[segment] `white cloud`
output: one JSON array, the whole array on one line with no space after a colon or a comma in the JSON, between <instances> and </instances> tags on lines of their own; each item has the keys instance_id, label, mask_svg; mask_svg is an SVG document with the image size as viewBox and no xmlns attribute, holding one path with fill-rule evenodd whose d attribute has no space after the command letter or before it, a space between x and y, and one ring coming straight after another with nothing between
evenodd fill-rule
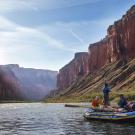
<instances>
[{"instance_id":1,"label":"white cloud","mask_svg":"<svg viewBox=\"0 0 135 135\"><path fill-rule=\"evenodd\" d=\"M35 62L36 59L38 64L39 60L41 64L44 65L44 64L49 66L47 62L47 57L49 60L48 52L46 51L51 51L57 49L57 50L62 51L70 52L74 53L76 51L72 48L69 48L59 40L50 35L48 34L50 33L44 32L42 31L37 28L33 28L25 27L18 25L7 19L1 16L0 17L0 22L1 20L0 27L0 64L17 63L26 66L24 65L28 65L28 63L32 65L36 65ZM45 54L47 55L42 57L42 55L45 55ZM46 60L46 63L44 63L44 60ZM27 58L26 56L27 54Z\"/></svg>"},{"instance_id":2,"label":"white cloud","mask_svg":"<svg viewBox=\"0 0 135 135\"><path fill-rule=\"evenodd\" d=\"M71 29L70 31L69 29L69 34L70 32L72 36L75 37L83 46L85 44L84 40L80 37Z\"/></svg>"},{"instance_id":3,"label":"white cloud","mask_svg":"<svg viewBox=\"0 0 135 135\"><path fill-rule=\"evenodd\" d=\"M52 24L42 26L38 28L39 30L40 31L50 33L48 34L54 37L62 43L67 47L77 51L86 51L89 44L90 43L96 42L102 38L104 38L106 34L106 30L109 25L112 24L115 19L111 18L112 19L105 19L98 21L85 21L71 22L65 23L67 22L62 22L50 23Z\"/></svg>"},{"instance_id":4,"label":"white cloud","mask_svg":"<svg viewBox=\"0 0 135 135\"><path fill-rule=\"evenodd\" d=\"M26 27L16 24L2 16L0 16L0 59L0 64L17 63L22 65L26 67L32 67L37 65L39 69L40 68L45 68L54 67L55 70L59 68L68 62L72 59L75 52L82 51L87 51L88 45L91 41L92 42L99 40L102 36L103 37L106 26L112 22L112 19L108 20L103 20L99 22L88 21L72 22L68 23L58 22L46 25L36 28L32 28ZM98 30L95 30L95 26L96 28ZM43 65L47 65L46 67Z\"/></svg>"},{"instance_id":5,"label":"white cloud","mask_svg":"<svg viewBox=\"0 0 135 135\"><path fill-rule=\"evenodd\" d=\"M34 9L34 6L30 5L33 4L29 1L25 0L0 0L0 12L8 12L16 10L23 10L30 9L28 10Z\"/></svg>"},{"instance_id":6,"label":"white cloud","mask_svg":"<svg viewBox=\"0 0 135 135\"><path fill-rule=\"evenodd\" d=\"M95 3L100 1L102 0L0 0L0 12L8 12L16 10L39 10L41 9L48 10L62 8L70 7L74 6L78 6L83 4L92 3L90 4Z\"/></svg>"},{"instance_id":7,"label":"white cloud","mask_svg":"<svg viewBox=\"0 0 135 135\"><path fill-rule=\"evenodd\" d=\"M0 17L0 31L7 31L14 30L17 25L10 21L1 16Z\"/></svg>"},{"instance_id":8,"label":"white cloud","mask_svg":"<svg viewBox=\"0 0 135 135\"><path fill-rule=\"evenodd\" d=\"M24 47L25 43L28 44L42 45L44 42L44 46L45 44L46 46L55 48L64 49L64 45L59 41L54 38L51 37L51 36L44 32L42 32L35 28L22 27L22 26L15 24L12 22L8 20L3 17L0 17L1 24L0 25L0 38L1 36L0 41L1 45L0 46L5 46L7 47L12 46L21 47L17 44L23 44Z\"/></svg>"}]
</instances>

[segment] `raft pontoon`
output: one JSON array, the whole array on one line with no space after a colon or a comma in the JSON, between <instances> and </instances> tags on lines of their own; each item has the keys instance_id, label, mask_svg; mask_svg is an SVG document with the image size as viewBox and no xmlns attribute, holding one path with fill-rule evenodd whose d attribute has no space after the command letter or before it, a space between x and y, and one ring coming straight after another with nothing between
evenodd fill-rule
<instances>
[{"instance_id":1,"label":"raft pontoon","mask_svg":"<svg viewBox=\"0 0 135 135\"><path fill-rule=\"evenodd\" d=\"M128 122L132 123L134 122L135 124L135 111L131 112L100 112L90 111L86 111L84 114L84 118L88 120L96 120L101 121L116 122Z\"/></svg>"}]
</instances>

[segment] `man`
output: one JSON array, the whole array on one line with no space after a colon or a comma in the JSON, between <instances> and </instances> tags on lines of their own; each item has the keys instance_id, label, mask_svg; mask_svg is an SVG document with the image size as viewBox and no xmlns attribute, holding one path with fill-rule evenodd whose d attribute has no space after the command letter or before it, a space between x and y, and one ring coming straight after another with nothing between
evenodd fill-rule
<instances>
[{"instance_id":1,"label":"man","mask_svg":"<svg viewBox=\"0 0 135 135\"><path fill-rule=\"evenodd\" d=\"M120 108L126 108L127 104L127 101L123 94L120 95L120 99L118 103L118 104Z\"/></svg>"},{"instance_id":2,"label":"man","mask_svg":"<svg viewBox=\"0 0 135 135\"><path fill-rule=\"evenodd\" d=\"M105 107L110 106L109 99L109 95L110 89L108 83L105 82L105 84L103 90L104 101L104 105Z\"/></svg>"}]
</instances>

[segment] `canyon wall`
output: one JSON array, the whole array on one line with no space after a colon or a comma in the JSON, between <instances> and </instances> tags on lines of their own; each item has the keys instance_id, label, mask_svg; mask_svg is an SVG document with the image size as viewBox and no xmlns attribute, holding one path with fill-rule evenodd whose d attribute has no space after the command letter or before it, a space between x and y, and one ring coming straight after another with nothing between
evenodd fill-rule
<instances>
[{"instance_id":1,"label":"canyon wall","mask_svg":"<svg viewBox=\"0 0 135 135\"><path fill-rule=\"evenodd\" d=\"M97 70L103 66L108 63L114 62L121 59L125 61L130 58L134 58L135 56L135 6L133 6L122 18L121 20L115 22L114 25L109 26L109 27L107 31L107 36L101 41L90 45L89 48L89 67L91 72L93 72L95 70Z\"/></svg>"},{"instance_id":2,"label":"canyon wall","mask_svg":"<svg viewBox=\"0 0 135 135\"><path fill-rule=\"evenodd\" d=\"M20 89L20 85L18 80L15 75L9 68L5 68L2 66L0 66L0 101L3 100L20 100L24 98L22 94Z\"/></svg>"},{"instance_id":3,"label":"canyon wall","mask_svg":"<svg viewBox=\"0 0 135 135\"><path fill-rule=\"evenodd\" d=\"M57 71L44 70L40 69L24 68L18 66L20 65L14 64L10 64L8 65L0 65L0 100L4 100L11 99L9 100L15 99L19 99L36 100L40 100L46 96L51 91L55 89L56 89Z\"/></svg>"},{"instance_id":4,"label":"canyon wall","mask_svg":"<svg viewBox=\"0 0 135 135\"><path fill-rule=\"evenodd\" d=\"M86 75L86 74L95 72L101 68L103 66L109 63L114 62L118 60L123 60L123 62L125 62L129 59L135 58L135 6L132 6L130 10L127 11L126 15L123 16L121 20L116 21L113 25L109 26L108 30L107 31L107 36L102 40L96 43L92 44L89 45L89 53L83 53L88 55L82 60L81 57L77 58L76 57L67 65L60 70L57 79L58 79L57 82L58 89L62 89L66 88L75 81L78 77L78 72L80 68L84 70L83 71L82 76Z\"/></svg>"},{"instance_id":5,"label":"canyon wall","mask_svg":"<svg viewBox=\"0 0 135 135\"><path fill-rule=\"evenodd\" d=\"M81 53L76 53L74 59L68 64L61 69L60 69L59 73L57 77L57 85L58 89L63 89L67 87L72 83L79 77L86 75L89 73L88 62L88 53L86 52L79 52Z\"/></svg>"}]
</instances>

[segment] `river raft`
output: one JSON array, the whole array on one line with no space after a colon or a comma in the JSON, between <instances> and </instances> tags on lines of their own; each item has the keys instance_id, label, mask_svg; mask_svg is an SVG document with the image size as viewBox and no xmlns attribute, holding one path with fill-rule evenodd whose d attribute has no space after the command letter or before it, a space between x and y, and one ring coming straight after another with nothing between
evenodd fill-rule
<instances>
[{"instance_id":1,"label":"river raft","mask_svg":"<svg viewBox=\"0 0 135 135\"><path fill-rule=\"evenodd\" d=\"M135 111L131 112L120 112L122 113L118 112L120 113L116 112L100 112L90 111L86 111L83 116L84 116L85 119L90 120L104 121L113 122L124 122L122 123L126 122L135 123Z\"/></svg>"}]
</instances>

